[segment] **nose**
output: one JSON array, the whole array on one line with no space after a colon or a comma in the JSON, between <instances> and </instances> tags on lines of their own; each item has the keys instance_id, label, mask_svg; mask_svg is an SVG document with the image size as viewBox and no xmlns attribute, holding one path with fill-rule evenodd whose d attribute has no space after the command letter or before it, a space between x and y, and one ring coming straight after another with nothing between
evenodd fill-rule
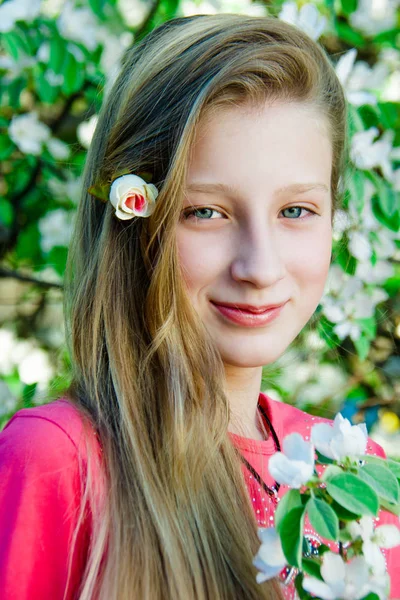
<instances>
[{"instance_id":1,"label":"nose","mask_svg":"<svg viewBox=\"0 0 400 600\"><path fill-rule=\"evenodd\" d=\"M258 288L270 287L285 277L286 269L281 249L282 242L278 238L278 233L271 228L265 227L260 221L252 226L241 232L235 242L234 257L231 263L231 275L234 280L238 282L247 282Z\"/></svg>"}]
</instances>

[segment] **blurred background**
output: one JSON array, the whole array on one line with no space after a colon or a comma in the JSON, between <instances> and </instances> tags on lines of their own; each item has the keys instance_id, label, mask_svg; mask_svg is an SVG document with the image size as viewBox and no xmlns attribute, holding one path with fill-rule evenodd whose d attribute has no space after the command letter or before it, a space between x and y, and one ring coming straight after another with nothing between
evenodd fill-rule
<instances>
[{"instance_id":1,"label":"blurred background","mask_svg":"<svg viewBox=\"0 0 400 600\"><path fill-rule=\"evenodd\" d=\"M323 45L330 56L349 101L350 159L342 184L344 202L334 221L334 258L324 295L314 317L278 362L264 369L263 389L272 397L295 405L313 414L332 417L339 411L354 423L365 421L372 437L378 441L392 458L400 458L400 4L400 0L318 0L314 1L182 0L6 0L0 6L0 430L17 409L44 403L59 396L69 381L69 361L65 346L62 307L63 279L67 250L80 190L80 176L102 101L113 83L123 51L160 23L176 16L222 12L277 16L298 26Z\"/></svg>"}]
</instances>

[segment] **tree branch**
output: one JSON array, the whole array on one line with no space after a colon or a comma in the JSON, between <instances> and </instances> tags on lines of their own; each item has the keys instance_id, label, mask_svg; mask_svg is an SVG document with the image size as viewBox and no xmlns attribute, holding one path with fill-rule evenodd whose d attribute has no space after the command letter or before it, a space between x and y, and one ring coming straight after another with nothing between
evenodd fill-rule
<instances>
[{"instance_id":1,"label":"tree branch","mask_svg":"<svg viewBox=\"0 0 400 600\"><path fill-rule=\"evenodd\" d=\"M17 271L11 270L1 267L0 268L0 278L12 278L21 281L34 284L40 287L49 288L63 289L63 285L55 282L51 282L38 279L31 276L25 275Z\"/></svg>"}]
</instances>

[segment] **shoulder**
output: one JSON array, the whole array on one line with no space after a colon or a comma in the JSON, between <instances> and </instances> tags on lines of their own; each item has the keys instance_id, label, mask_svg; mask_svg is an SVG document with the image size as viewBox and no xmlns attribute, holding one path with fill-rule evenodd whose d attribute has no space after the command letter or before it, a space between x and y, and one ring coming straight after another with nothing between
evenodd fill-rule
<instances>
[{"instance_id":1,"label":"shoulder","mask_svg":"<svg viewBox=\"0 0 400 600\"><path fill-rule=\"evenodd\" d=\"M279 440L282 440L285 436L295 432L299 433L307 440L310 438L312 427L317 424L322 423L333 425L333 420L331 419L311 415L292 405L280 401L274 400L263 393L264 398L267 403L272 422L278 433ZM367 453L384 457L385 453L382 447L368 437Z\"/></svg>"},{"instance_id":2,"label":"shoulder","mask_svg":"<svg viewBox=\"0 0 400 600\"><path fill-rule=\"evenodd\" d=\"M76 460L77 453L84 454L85 446L84 442L86 429L83 417L80 412L71 402L63 398L41 406L20 410L13 416L0 433L0 463L5 461L9 464L16 462L22 463L25 467L39 460L43 468L53 465L58 461L65 463L69 460Z\"/></svg>"}]
</instances>

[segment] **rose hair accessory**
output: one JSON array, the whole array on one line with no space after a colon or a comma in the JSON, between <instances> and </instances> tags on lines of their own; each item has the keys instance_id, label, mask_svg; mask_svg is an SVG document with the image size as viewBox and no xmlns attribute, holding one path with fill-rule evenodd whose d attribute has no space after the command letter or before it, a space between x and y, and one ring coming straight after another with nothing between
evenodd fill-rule
<instances>
[{"instance_id":1,"label":"rose hair accessory","mask_svg":"<svg viewBox=\"0 0 400 600\"><path fill-rule=\"evenodd\" d=\"M125 173L114 178L111 184L97 185L92 186L87 190L90 194L104 202L110 201L115 209L115 216L121 220L129 220L135 217L149 217L153 212L155 208L155 202L159 192L153 184L147 182L140 176L129 173Z\"/></svg>"}]
</instances>

